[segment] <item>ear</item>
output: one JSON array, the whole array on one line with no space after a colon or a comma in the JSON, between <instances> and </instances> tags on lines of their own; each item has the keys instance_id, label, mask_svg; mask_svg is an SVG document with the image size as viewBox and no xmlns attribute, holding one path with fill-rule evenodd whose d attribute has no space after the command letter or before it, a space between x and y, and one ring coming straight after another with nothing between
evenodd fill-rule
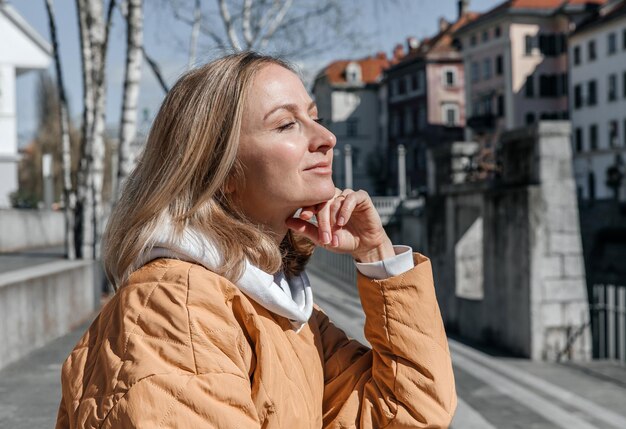
<instances>
[{"instance_id":1,"label":"ear","mask_svg":"<svg viewBox=\"0 0 626 429\"><path fill-rule=\"evenodd\" d=\"M231 176L226 181L225 185L224 186L224 193L226 194L230 194L234 192L235 190L235 186L234 181Z\"/></svg>"}]
</instances>

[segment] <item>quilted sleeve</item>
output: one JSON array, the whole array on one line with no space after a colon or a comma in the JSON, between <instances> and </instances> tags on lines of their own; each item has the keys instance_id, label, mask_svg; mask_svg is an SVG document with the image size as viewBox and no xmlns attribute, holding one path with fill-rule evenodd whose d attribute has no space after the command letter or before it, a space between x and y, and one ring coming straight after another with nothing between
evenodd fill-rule
<instances>
[{"instance_id":1,"label":"quilted sleeve","mask_svg":"<svg viewBox=\"0 0 626 429\"><path fill-rule=\"evenodd\" d=\"M261 428L251 396L250 384L248 380L237 375L228 373L210 373L208 374L179 374L157 375L145 378L131 387L112 409L101 426L102 429L125 428L143 428L147 429L162 428Z\"/></svg>"},{"instance_id":2,"label":"quilted sleeve","mask_svg":"<svg viewBox=\"0 0 626 429\"><path fill-rule=\"evenodd\" d=\"M430 261L422 255L414 254L415 267L401 275L382 280L372 280L359 273L358 288L366 317L365 335L372 346L371 350L348 338L320 311L316 311L321 337L324 356L325 386L323 405L324 427L397 428L440 428L449 426L456 406L455 386L447 340L435 294Z\"/></svg>"}]
</instances>

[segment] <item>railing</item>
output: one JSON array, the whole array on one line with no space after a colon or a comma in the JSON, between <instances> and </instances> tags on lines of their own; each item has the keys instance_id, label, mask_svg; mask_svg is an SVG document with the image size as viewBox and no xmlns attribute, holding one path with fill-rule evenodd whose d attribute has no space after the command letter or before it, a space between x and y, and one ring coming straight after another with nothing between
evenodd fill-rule
<instances>
[{"instance_id":1,"label":"railing","mask_svg":"<svg viewBox=\"0 0 626 429\"><path fill-rule=\"evenodd\" d=\"M378 212L382 222L384 226L389 222L395 213L402 201L401 197L395 196L392 197L371 197L372 201Z\"/></svg>"},{"instance_id":2,"label":"railing","mask_svg":"<svg viewBox=\"0 0 626 429\"><path fill-rule=\"evenodd\" d=\"M617 286L613 285L595 284L592 289L593 295L592 302L590 306L591 314L591 321L593 344L593 357L599 359L615 359L626 365L626 286Z\"/></svg>"},{"instance_id":3,"label":"railing","mask_svg":"<svg viewBox=\"0 0 626 429\"><path fill-rule=\"evenodd\" d=\"M348 254L341 254L333 253L319 246L315 251L310 262L309 267L311 269L317 274L324 276L329 276L345 283L355 285L357 276L356 269L353 258Z\"/></svg>"}]
</instances>

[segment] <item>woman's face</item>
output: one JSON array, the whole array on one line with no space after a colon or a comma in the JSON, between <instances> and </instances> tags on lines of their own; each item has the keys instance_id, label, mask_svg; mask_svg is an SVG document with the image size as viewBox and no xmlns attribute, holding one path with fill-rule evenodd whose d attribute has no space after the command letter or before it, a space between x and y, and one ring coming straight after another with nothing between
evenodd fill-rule
<instances>
[{"instance_id":1,"label":"woman's face","mask_svg":"<svg viewBox=\"0 0 626 429\"><path fill-rule=\"evenodd\" d=\"M334 195L335 188L332 179L332 157L336 139L334 135L319 123L317 109L300 80L294 73L278 65L270 64L262 67L256 74L244 109L238 157L244 169L244 183L236 185L235 194L244 212L253 219L262 220L277 213L293 212L301 207L312 205L331 199Z\"/></svg>"}]
</instances>

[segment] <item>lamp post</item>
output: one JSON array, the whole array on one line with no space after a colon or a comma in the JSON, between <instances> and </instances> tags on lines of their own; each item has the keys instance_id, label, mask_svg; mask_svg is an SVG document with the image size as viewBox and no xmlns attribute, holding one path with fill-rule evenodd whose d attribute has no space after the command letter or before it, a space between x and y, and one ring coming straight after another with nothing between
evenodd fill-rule
<instances>
[{"instance_id":1,"label":"lamp post","mask_svg":"<svg viewBox=\"0 0 626 429\"><path fill-rule=\"evenodd\" d=\"M345 186L343 186L347 189L352 189L353 187L352 159L352 152L351 145L347 144L344 147L344 162L345 182Z\"/></svg>"},{"instance_id":2,"label":"lamp post","mask_svg":"<svg viewBox=\"0 0 626 429\"><path fill-rule=\"evenodd\" d=\"M407 190L406 175L406 151L405 146L401 144L397 146L398 164L398 190L399 196L402 200L406 199Z\"/></svg>"}]
</instances>

